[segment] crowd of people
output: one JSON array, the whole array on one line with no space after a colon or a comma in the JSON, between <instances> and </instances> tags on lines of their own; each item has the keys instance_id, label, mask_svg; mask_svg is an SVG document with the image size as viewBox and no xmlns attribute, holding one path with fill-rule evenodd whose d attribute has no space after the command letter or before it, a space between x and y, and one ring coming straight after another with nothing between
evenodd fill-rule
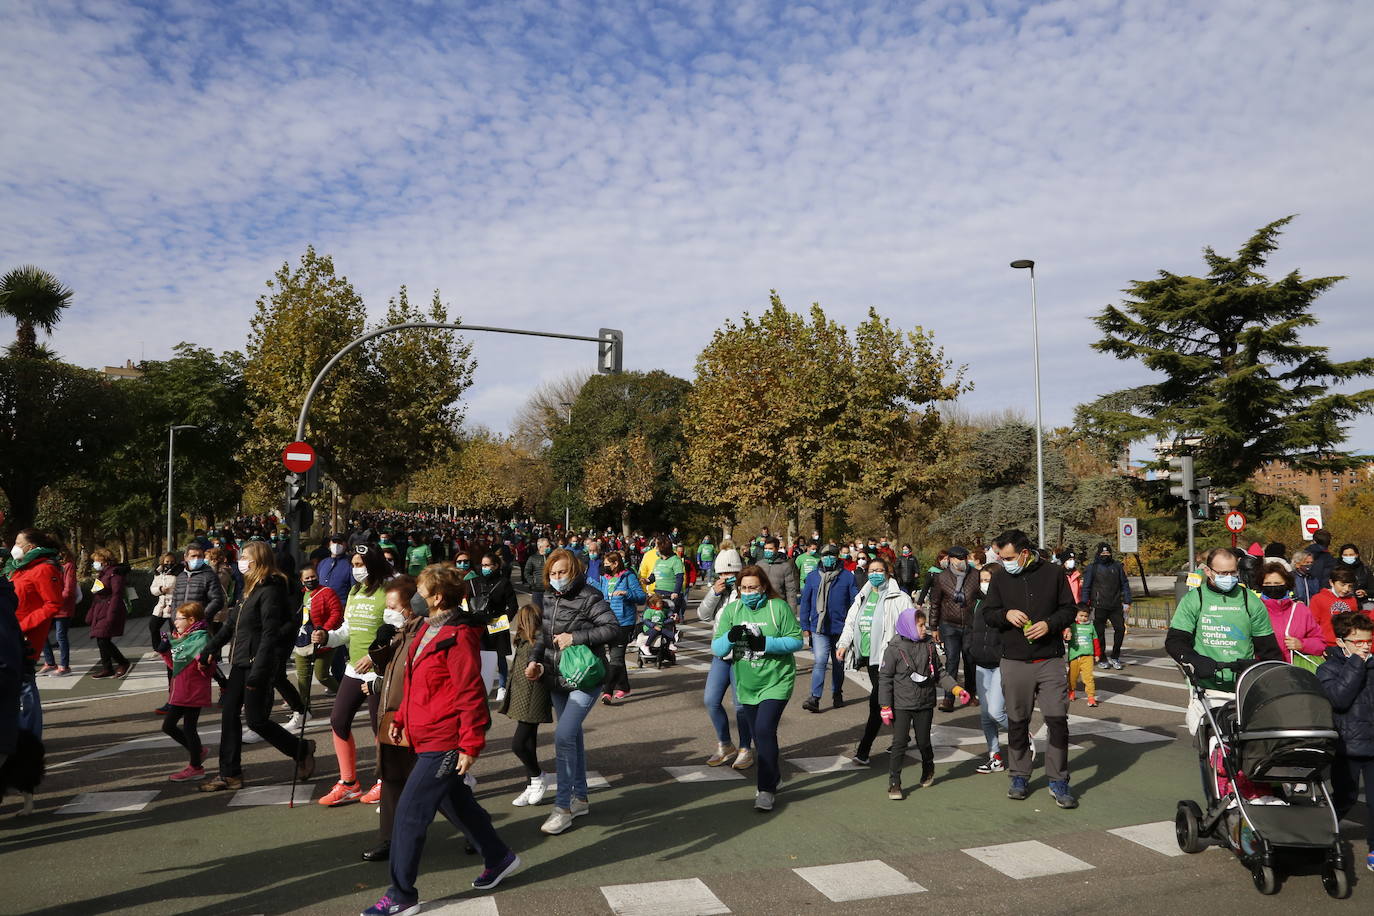
<instances>
[{"instance_id":1,"label":"crowd of people","mask_svg":"<svg viewBox=\"0 0 1374 916\"><path fill-rule=\"evenodd\" d=\"M472 770L485 746L492 708L516 723L511 749L529 778L513 805L554 804L540 830L556 837L590 812L584 721L596 704L620 705L633 695L627 653L647 651L667 660L694 586L701 586L695 617L712 633L702 701L716 742L705 764L755 771L754 809L773 811L780 785L779 728L798 682L796 652L813 653L802 710L843 709L847 670L868 681L867 716L850 765L869 768L877 735L891 729L886 797L907 798L902 772L906 749L913 742L921 762L919 789L937 780L931 736L935 712L976 706L987 745L978 773L1006 773L1009 799L1027 799L1034 752L1029 725L1038 706L1048 731L1043 764L1056 805L1077 808L1068 765L1070 703L1098 704L1093 671L1118 669L1132 597L1129 577L1109 544L1100 542L1081 568L1076 552L1038 550L1023 531L1009 530L981 546L950 545L925 569L910 547L885 538L829 542L818 535L786 544L766 528L749 541L703 537L691 547L676 529L654 538L409 513L362 514L297 563L272 518L242 519L225 529L198 533L182 550L159 557L147 641L166 661L168 687L161 729L185 750L186 765L168 777L213 793L243 786L242 744L264 740L289 761L302 783L315 776L317 742L304 736L320 694L326 702L338 778L317 803L330 809L354 802L380 806L379 837L362 858L390 863L391 887L364 916L414 912L424 835L437 812L459 828L485 864L473 887L491 889L520 866L474 795ZM1243 658L1275 659L1309 667L1328 688L1344 747L1331 779L1343 814L1374 777L1374 664L1370 660L1370 574L1354 544L1331 551L1329 533L1320 530L1311 544L1291 554L1282 544L1206 552L1171 620L1165 648L1222 702L1235 687L1228 663ZM49 534L29 529L16 536L0 582L0 646L0 764L14 749L18 731L42 738L37 678L70 676L70 621L83 596L73 553ZM94 677L123 678L130 664L114 641L125 631L127 567L102 548L90 554L89 634L100 649ZM216 773L209 779L198 718L214 705L221 711ZM361 781L355 720L364 706L375 752L372 783ZM553 724L553 768L539 752L539 728ZM272 719L277 696L292 712L284 726ZM1187 713L1193 731L1201 715L1195 701Z\"/></svg>"}]
</instances>

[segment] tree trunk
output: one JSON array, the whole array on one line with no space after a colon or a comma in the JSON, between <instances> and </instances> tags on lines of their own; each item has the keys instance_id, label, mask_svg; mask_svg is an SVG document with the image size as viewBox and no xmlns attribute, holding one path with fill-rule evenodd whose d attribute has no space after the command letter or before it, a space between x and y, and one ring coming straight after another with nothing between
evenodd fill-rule
<instances>
[{"instance_id":1,"label":"tree trunk","mask_svg":"<svg viewBox=\"0 0 1374 916\"><path fill-rule=\"evenodd\" d=\"M620 514L621 536L627 538L631 535L630 520L630 514L628 504L626 504L621 507Z\"/></svg>"},{"instance_id":2,"label":"tree trunk","mask_svg":"<svg viewBox=\"0 0 1374 916\"><path fill-rule=\"evenodd\" d=\"M824 518L825 513L823 507L815 507L812 511L812 522L813 530L817 532L823 540L825 539Z\"/></svg>"},{"instance_id":3,"label":"tree trunk","mask_svg":"<svg viewBox=\"0 0 1374 916\"><path fill-rule=\"evenodd\" d=\"M789 548L797 542L799 524L798 521L799 508L794 505L787 508L786 525L786 547Z\"/></svg>"}]
</instances>

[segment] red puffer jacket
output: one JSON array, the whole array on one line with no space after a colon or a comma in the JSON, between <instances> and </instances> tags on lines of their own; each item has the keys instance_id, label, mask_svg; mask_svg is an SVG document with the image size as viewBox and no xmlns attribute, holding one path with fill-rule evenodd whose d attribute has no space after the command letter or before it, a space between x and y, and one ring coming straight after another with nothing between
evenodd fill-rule
<instances>
[{"instance_id":1,"label":"red puffer jacket","mask_svg":"<svg viewBox=\"0 0 1374 916\"><path fill-rule=\"evenodd\" d=\"M393 721L404 729L412 748L417 752L458 750L470 756L477 757L485 746L485 734L490 724L480 660L480 639L485 628L466 625L444 625L426 644L425 639L432 625L427 621L413 640L404 680L404 695Z\"/></svg>"},{"instance_id":2,"label":"red puffer jacket","mask_svg":"<svg viewBox=\"0 0 1374 916\"><path fill-rule=\"evenodd\" d=\"M26 653L29 658L36 659L47 639L52 619L60 615L63 608L63 571L54 561L39 558L12 572L10 578L18 599L17 619L26 642Z\"/></svg>"}]
</instances>

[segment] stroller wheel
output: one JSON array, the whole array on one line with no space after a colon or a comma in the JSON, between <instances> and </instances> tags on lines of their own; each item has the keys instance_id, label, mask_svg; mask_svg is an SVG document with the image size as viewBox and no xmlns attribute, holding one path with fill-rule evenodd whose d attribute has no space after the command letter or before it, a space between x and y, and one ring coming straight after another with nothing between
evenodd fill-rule
<instances>
[{"instance_id":1,"label":"stroller wheel","mask_svg":"<svg viewBox=\"0 0 1374 916\"><path fill-rule=\"evenodd\" d=\"M1323 870L1322 881L1323 886L1329 896L1335 899L1347 899L1351 893L1350 877L1345 869L1337 869L1329 862Z\"/></svg>"},{"instance_id":2,"label":"stroller wheel","mask_svg":"<svg viewBox=\"0 0 1374 916\"><path fill-rule=\"evenodd\" d=\"M1190 854L1200 853L1206 848L1199 832L1199 825L1201 817L1201 811L1193 801L1180 801L1177 808L1175 822L1176 837L1179 848L1182 852Z\"/></svg>"},{"instance_id":3,"label":"stroller wheel","mask_svg":"<svg viewBox=\"0 0 1374 916\"><path fill-rule=\"evenodd\" d=\"M1257 890L1264 895L1272 895L1277 893L1279 889L1278 876L1272 867L1257 863L1252 869L1252 879Z\"/></svg>"}]
</instances>

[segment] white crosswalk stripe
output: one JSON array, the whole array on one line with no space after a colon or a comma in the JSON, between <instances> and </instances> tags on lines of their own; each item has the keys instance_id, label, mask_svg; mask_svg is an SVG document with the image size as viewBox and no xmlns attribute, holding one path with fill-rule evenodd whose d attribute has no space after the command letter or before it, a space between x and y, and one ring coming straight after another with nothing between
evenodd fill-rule
<instances>
[{"instance_id":1,"label":"white crosswalk stripe","mask_svg":"<svg viewBox=\"0 0 1374 916\"><path fill-rule=\"evenodd\" d=\"M83 793L57 810L56 814L79 814L116 812L129 813L141 811L160 794L156 789L142 791L114 791Z\"/></svg>"},{"instance_id":2,"label":"white crosswalk stripe","mask_svg":"<svg viewBox=\"0 0 1374 916\"><path fill-rule=\"evenodd\" d=\"M1018 880L1094 869L1092 865L1039 841L1031 840L961 850L966 854L1003 873Z\"/></svg>"},{"instance_id":3,"label":"white crosswalk stripe","mask_svg":"<svg viewBox=\"0 0 1374 916\"><path fill-rule=\"evenodd\" d=\"M697 766L677 766L664 768L675 781L686 783L690 783L744 779L744 774L726 765L715 767L701 765Z\"/></svg>"},{"instance_id":4,"label":"white crosswalk stripe","mask_svg":"<svg viewBox=\"0 0 1374 916\"><path fill-rule=\"evenodd\" d=\"M908 878L890 866L880 861L868 861L793 869L795 873L832 901L836 903L925 892L926 888Z\"/></svg>"},{"instance_id":5,"label":"white crosswalk stripe","mask_svg":"<svg viewBox=\"0 0 1374 916\"><path fill-rule=\"evenodd\" d=\"M731 913L729 909L699 878L608 886L599 888L615 916L714 916Z\"/></svg>"},{"instance_id":6,"label":"white crosswalk stripe","mask_svg":"<svg viewBox=\"0 0 1374 916\"><path fill-rule=\"evenodd\" d=\"M1112 829L1107 832L1169 857L1182 856L1186 854L1178 847L1173 821L1162 821L1152 823Z\"/></svg>"}]
</instances>

